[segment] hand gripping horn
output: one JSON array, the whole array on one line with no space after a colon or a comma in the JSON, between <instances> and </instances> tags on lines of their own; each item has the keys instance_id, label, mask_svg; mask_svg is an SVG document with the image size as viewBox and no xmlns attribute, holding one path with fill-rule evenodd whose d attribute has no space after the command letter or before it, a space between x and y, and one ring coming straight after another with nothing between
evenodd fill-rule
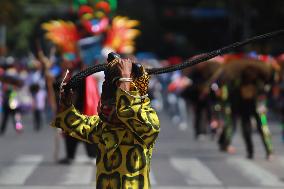
<instances>
[{"instance_id":1,"label":"hand gripping horn","mask_svg":"<svg viewBox=\"0 0 284 189\"><path fill-rule=\"evenodd\" d=\"M202 54L177 65L165 67L163 68L152 68L146 69L146 71L149 75L153 75L166 73L184 69L200 63L211 59L217 56L225 54L230 52L236 48L240 47L245 45L259 40L271 38L277 36L282 35L284 34L284 30L278 30L272 32L252 37L245 40L244 41L236 42L232 44L213 51L206 53ZM73 76L70 80L65 86L64 88L67 90L72 88L76 88L79 84L80 83L79 81L92 74L105 70L107 66L107 64L102 64L98 65L95 65L88 68L80 72ZM118 54L114 53L109 53L107 60L109 62L113 61L113 60L121 57ZM133 73L137 69L139 65L138 63L138 66L133 66Z\"/></svg>"}]
</instances>

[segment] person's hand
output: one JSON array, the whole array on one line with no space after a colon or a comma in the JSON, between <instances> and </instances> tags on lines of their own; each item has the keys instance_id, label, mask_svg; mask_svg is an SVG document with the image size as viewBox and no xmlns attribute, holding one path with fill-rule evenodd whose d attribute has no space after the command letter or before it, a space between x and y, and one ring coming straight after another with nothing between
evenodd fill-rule
<instances>
[{"instance_id":1,"label":"person's hand","mask_svg":"<svg viewBox=\"0 0 284 189\"><path fill-rule=\"evenodd\" d=\"M117 67L120 72L121 79L122 78L131 78L132 66L132 61L129 59L121 59L120 58L119 63L116 64ZM130 83L129 81L125 81L119 80L118 83L118 87L122 89L123 90L129 91L130 87Z\"/></svg>"},{"instance_id":2,"label":"person's hand","mask_svg":"<svg viewBox=\"0 0 284 189\"><path fill-rule=\"evenodd\" d=\"M42 63L44 70L48 70L51 66L52 64L50 60L44 55L43 51L39 50L41 51L38 51L38 57L40 62Z\"/></svg>"},{"instance_id":3,"label":"person's hand","mask_svg":"<svg viewBox=\"0 0 284 189\"><path fill-rule=\"evenodd\" d=\"M118 68L120 72L121 77L128 78L132 77L131 76L132 68L132 61L129 59L120 59L118 63L116 65Z\"/></svg>"},{"instance_id":4,"label":"person's hand","mask_svg":"<svg viewBox=\"0 0 284 189\"><path fill-rule=\"evenodd\" d=\"M72 104L72 102L73 92L71 88L68 92L63 91L61 95L59 107L59 112L62 112L68 109Z\"/></svg>"}]
</instances>

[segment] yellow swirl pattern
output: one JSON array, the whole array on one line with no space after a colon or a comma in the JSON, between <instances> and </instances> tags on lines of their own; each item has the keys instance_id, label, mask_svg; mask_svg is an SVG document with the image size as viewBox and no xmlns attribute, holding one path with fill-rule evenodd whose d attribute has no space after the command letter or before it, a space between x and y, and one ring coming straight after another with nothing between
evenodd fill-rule
<instances>
[{"instance_id":1,"label":"yellow swirl pattern","mask_svg":"<svg viewBox=\"0 0 284 189\"><path fill-rule=\"evenodd\" d=\"M152 154L152 149L160 130L159 120L155 111L150 105L150 99L148 98L143 99L134 97L141 95L141 89L137 90L134 86L133 91L127 92L118 89L116 96L116 111L118 119L122 122L118 125L104 122L97 116L86 116L81 114L73 106L61 113L57 115L51 126L61 128L65 131L64 132L80 140L92 143L97 143L99 148L99 156L97 160L97 188L102 189L151 189L149 180L150 162ZM144 83L146 87L148 85L147 78L138 81Z\"/></svg>"}]
</instances>

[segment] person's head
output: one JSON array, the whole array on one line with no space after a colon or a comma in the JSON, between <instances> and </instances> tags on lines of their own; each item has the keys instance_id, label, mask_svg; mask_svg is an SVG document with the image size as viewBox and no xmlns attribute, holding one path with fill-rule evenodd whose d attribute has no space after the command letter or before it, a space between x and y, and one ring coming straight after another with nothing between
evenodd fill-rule
<instances>
[{"instance_id":1,"label":"person's head","mask_svg":"<svg viewBox=\"0 0 284 189\"><path fill-rule=\"evenodd\" d=\"M102 117L109 120L112 115L115 114L116 100L116 93L118 88L117 83L117 82L121 76L120 71L117 65L119 61L123 61L124 60L118 58L108 63L108 65L105 71L105 79L103 83L102 89L101 102L101 106L99 111L100 113L100 117ZM133 82L131 85L131 89L135 88L139 91L140 95L144 95L147 91L148 86L149 76L145 71L145 69L141 66L135 66L133 70L137 69L137 71L132 71L133 73L132 74ZM132 64L134 64L133 61ZM136 73L139 72L141 73Z\"/></svg>"}]
</instances>

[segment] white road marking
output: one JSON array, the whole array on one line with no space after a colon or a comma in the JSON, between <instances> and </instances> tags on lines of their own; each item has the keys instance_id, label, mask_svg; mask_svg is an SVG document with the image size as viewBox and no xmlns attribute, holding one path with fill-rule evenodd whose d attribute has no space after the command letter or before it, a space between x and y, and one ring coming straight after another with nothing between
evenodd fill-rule
<instances>
[{"instance_id":1,"label":"white road marking","mask_svg":"<svg viewBox=\"0 0 284 189\"><path fill-rule=\"evenodd\" d=\"M43 157L38 155L24 155L19 157L18 157L12 165L5 168L0 171L0 185L23 185L28 178L33 172L37 167L43 159Z\"/></svg>"},{"instance_id":2,"label":"white road marking","mask_svg":"<svg viewBox=\"0 0 284 189\"><path fill-rule=\"evenodd\" d=\"M95 165L94 165L89 162L88 163L88 158L82 156L78 156L73 164L69 165L69 166L66 172L64 179L60 184L61 185L89 185L94 183L96 181L92 180L95 178L94 173Z\"/></svg>"},{"instance_id":3,"label":"white road marking","mask_svg":"<svg viewBox=\"0 0 284 189\"><path fill-rule=\"evenodd\" d=\"M222 185L221 181L215 176L211 170L200 161L198 159L194 158L171 158L170 161L173 166L179 171L181 172L186 179L186 182L190 185Z\"/></svg>"},{"instance_id":4,"label":"white road marking","mask_svg":"<svg viewBox=\"0 0 284 189\"><path fill-rule=\"evenodd\" d=\"M283 187L284 185L284 183L280 181L278 177L253 162L253 161L238 157L227 158L227 163L231 165L242 173L245 177L249 179L256 184L261 186L280 187L280 186Z\"/></svg>"}]
</instances>

